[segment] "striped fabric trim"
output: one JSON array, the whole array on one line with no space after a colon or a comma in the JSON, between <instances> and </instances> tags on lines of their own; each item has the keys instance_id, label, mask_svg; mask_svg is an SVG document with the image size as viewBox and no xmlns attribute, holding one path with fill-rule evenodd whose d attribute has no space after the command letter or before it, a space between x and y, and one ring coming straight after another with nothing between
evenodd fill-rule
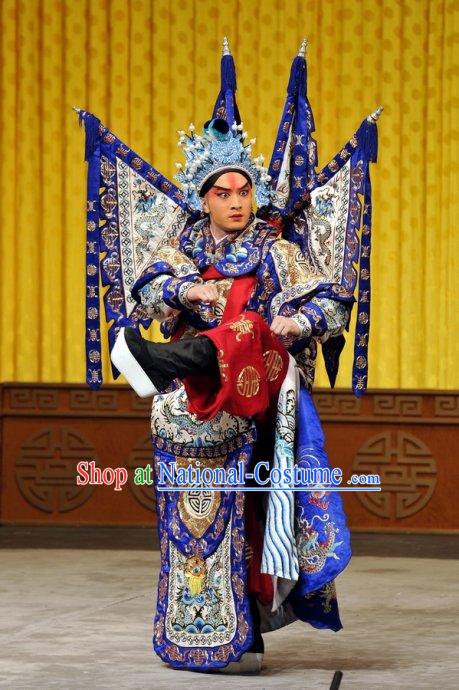
<instances>
[{"instance_id":1,"label":"striped fabric trim","mask_svg":"<svg viewBox=\"0 0 459 690\"><path fill-rule=\"evenodd\" d=\"M299 564L294 529L294 492L287 490L269 491L261 570L264 573L294 581L299 578ZM293 470L294 462L294 449L296 405L298 382L295 360L289 355L289 367L279 394L275 442L274 462L273 467L278 469L282 472L289 467Z\"/></svg>"}]
</instances>

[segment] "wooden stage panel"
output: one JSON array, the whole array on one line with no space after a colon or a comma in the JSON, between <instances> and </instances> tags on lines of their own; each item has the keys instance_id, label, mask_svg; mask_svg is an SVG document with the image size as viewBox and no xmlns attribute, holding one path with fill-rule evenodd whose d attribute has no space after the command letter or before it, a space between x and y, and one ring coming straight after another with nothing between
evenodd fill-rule
<instances>
[{"instance_id":1,"label":"wooden stage panel","mask_svg":"<svg viewBox=\"0 0 459 690\"><path fill-rule=\"evenodd\" d=\"M137 487L133 481L133 468L151 463L151 445L149 431L149 405L140 400L126 387L111 386L100 392L89 391L85 386L22 386L5 384L3 388L3 417L1 517L2 523L136 525L150 525L155 522L153 487ZM79 461L93 461L101 468L126 467L129 471L129 481L120 492L109 486L76 486L76 467Z\"/></svg>"},{"instance_id":2,"label":"wooden stage panel","mask_svg":"<svg viewBox=\"0 0 459 690\"><path fill-rule=\"evenodd\" d=\"M150 400L141 400L126 386L106 385L102 391L95 392L82 385L4 384L0 386L1 468L0 520L3 524L120 525L155 525L153 487L135 485L133 481L134 468L151 463L149 428ZM353 473L381 473L383 491L379 493L343 493L350 526L355 529L374 530L454 531L459 529L458 509L454 494L459 472L456 458L458 446L459 394L454 392L404 391L371 391L359 400L346 391L318 391L313 395L324 426L328 451L333 465L342 467L345 483ZM76 486L76 466L80 460L95 461L99 468L127 467L129 474L128 484L119 492L108 486Z\"/></svg>"}]
</instances>

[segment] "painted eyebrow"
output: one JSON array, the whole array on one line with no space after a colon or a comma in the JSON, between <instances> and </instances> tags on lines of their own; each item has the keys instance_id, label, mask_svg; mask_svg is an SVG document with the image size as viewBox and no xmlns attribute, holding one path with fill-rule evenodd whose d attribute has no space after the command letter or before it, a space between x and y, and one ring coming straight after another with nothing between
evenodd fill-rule
<instances>
[{"instance_id":1,"label":"painted eyebrow","mask_svg":"<svg viewBox=\"0 0 459 690\"><path fill-rule=\"evenodd\" d=\"M228 188L217 185L212 186L216 189L220 191L227 191L225 192L231 191L231 188ZM238 188L238 191L240 191L246 188L246 187L250 187L250 186L249 182L246 182L243 186Z\"/></svg>"}]
</instances>

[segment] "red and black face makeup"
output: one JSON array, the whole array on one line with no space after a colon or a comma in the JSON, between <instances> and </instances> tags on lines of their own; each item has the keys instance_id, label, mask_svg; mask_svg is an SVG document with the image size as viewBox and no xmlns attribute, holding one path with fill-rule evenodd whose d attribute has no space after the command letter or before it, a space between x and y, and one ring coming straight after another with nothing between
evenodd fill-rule
<instances>
[{"instance_id":1,"label":"red and black face makeup","mask_svg":"<svg viewBox=\"0 0 459 690\"><path fill-rule=\"evenodd\" d=\"M221 193L242 192L251 188L250 182L248 181L241 185L241 179L239 174L232 172L234 173L225 173L225 185L214 184L208 191L212 196L217 195L218 197Z\"/></svg>"},{"instance_id":2,"label":"red and black face makeup","mask_svg":"<svg viewBox=\"0 0 459 690\"><path fill-rule=\"evenodd\" d=\"M210 176L208 180L203 185L199 193L200 197L203 197L212 187L216 186L215 184L221 176L230 173L238 173L244 177L245 177L251 188L252 186L252 181L249 175L245 170L236 168L227 168L219 171ZM231 177L237 179L236 175L231 175ZM232 186L231 191L237 188Z\"/></svg>"}]
</instances>

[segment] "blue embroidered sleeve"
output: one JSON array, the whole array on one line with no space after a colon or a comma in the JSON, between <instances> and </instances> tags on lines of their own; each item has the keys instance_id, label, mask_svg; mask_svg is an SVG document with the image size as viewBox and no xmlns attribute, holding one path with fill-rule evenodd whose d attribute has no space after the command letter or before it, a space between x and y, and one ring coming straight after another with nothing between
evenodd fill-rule
<instances>
[{"instance_id":1,"label":"blue embroidered sleeve","mask_svg":"<svg viewBox=\"0 0 459 690\"><path fill-rule=\"evenodd\" d=\"M168 277L167 275L159 275L138 289L138 294L140 301L145 307L149 316L155 320L162 321L168 318L174 314L175 310L165 303L163 297L163 286Z\"/></svg>"},{"instance_id":2,"label":"blue embroidered sleeve","mask_svg":"<svg viewBox=\"0 0 459 690\"><path fill-rule=\"evenodd\" d=\"M186 293L191 286L202 281L199 271L191 259L177 249L165 245L155 251L152 262L142 273L132 287L132 295L136 300L154 307L156 305L162 312L166 304L168 309L180 310L184 308L190 309L191 303L186 300Z\"/></svg>"},{"instance_id":3,"label":"blue embroidered sleeve","mask_svg":"<svg viewBox=\"0 0 459 690\"><path fill-rule=\"evenodd\" d=\"M297 314L292 314L290 318L294 320L300 328L301 332L300 338L309 338L313 337L321 342L325 342L328 338L337 336L341 334L347 326L350 318L351 305L334 299L316 296L311 298L311 300L299 308Z\"/></svg>"},{"instance_id":4,"label":"blue embroidered sleeve","mask_svg":"<svg viewBox=\"0 0 459 690\"><path fill-rule=\"evenodd\" d=\"M277 240L272 245L265 261L267 271L273 278L272 284L273 294L269 307L271 320L277 315L292 318L300 328L300 340L308 340L314 338L324 343L328 338L340 335L349 322L350 309L354 300L353 296L340 285L335 283L325 282L323 276L318 276L311 271L304 255L298 246L285 240Z\"/></svg>"},{"instance_id":5,"label":"blue embroidered sleeve","mask_svg":"<svg viewBox=\"0 0 459 690\"><path fill-rule=\"evenodd\" d=\"M180 278L171 277L166 279L163 285L163 299L166 304L174 309L180 309L184 308L191 310L193 307L192 303L187 299L186 295L190 287L201 281L200 279Z\"/></svg>"}]
</instances>

